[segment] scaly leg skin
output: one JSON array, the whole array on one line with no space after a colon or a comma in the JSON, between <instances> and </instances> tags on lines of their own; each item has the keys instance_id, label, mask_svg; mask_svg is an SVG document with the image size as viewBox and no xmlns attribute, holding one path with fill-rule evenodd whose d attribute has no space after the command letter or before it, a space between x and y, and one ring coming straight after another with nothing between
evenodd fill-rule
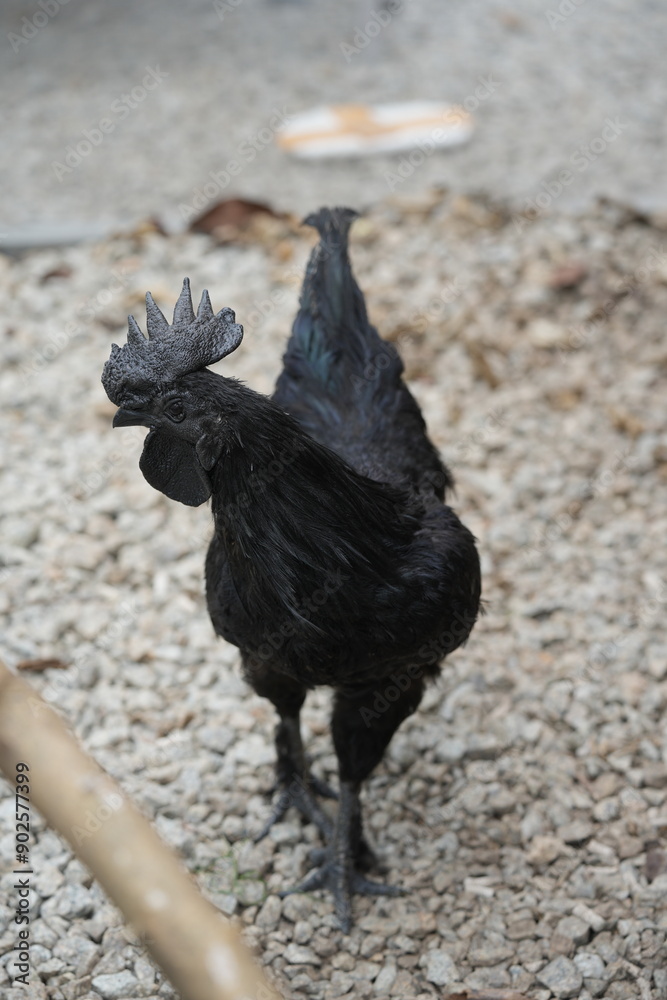
<instances>
[{"instance_id":1,"label":"scaly leg skin","mask_svg":"<svg viewBox=\"0 0 667 1000\"><path fill-rule=\"evenodd\" d=\"M330 889L334 897L335 911L343 933L349 933L352 925L352 894L395 896L402 895L404 891L400 888L374 882L366 878L357 867L357 857L361 852L363 841L361 834L361 818L359 796L359 784L351 781L341 781L339 810L332 837L326 850L323 864L313 872L299 885L279 894L283 897L295 892L308 892L322 888Z\"/></svg>"},{"instance_id":2,"label":"scaly leg skin","mask_svg":"<svg viewBox=\"0 0 667 1000\"><path fill-rule=\"evenodd\" d=\"M317 888L329 888L334 896L336 914L345 933L349 932L352 922L351 898L353 894L397 896L403 894L401 889L376 883L366 879L360 870L369 853L362 835L359 790L363 781L380 761L396 729L418 707L423 691L422 677L411 677L405 672L399 698L389 702L386 711L378 712L373 708L378 690L339 689L336 693L332 722L332 732L339 765L340 785L339 810L332 839L328 843L323 863L292 891L311 891Z\"/></svg>"},{"instance_id":3,"label":"scaly leg skin","mask_svg":"<svg viewBox=\"0 0 667 1000\"><path fill-rule=\"evenodd\" d=\"M254 838L256 843L265 837L273 825L281 820L292 806L296 808L308 819L316 825L327 841L331 838L333 829L331 821L317 801L315 793L335 799L335 793L323 782L313 776L308 769L301 739L299 720L298 716L282 716L276 730L276 743L277 757L276 770L279 795L269 819L258 835Z\"/></svg>"}]
</instances>

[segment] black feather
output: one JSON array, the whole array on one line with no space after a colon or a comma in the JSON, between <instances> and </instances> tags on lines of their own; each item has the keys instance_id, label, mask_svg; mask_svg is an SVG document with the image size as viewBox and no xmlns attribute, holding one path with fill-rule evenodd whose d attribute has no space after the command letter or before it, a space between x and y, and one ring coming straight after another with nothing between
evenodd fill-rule
<instances>
[{"instance_id":1,"label":"black feather","mask_svg":"<svg viewBox=\"0 0 667 1000\"><path fill-rule=\"evenodd\" d=\"M349 209L323 209L305 220L319 230L322 239L312 252L306 271L298 312L283 360L284 364L273 399L295 416L306 431L316 440L338 452L354 467L374 478L432 492L441 499L454 482L428 437L419 407L402 379L403 364L394 346L383 340L368 319L364 298L352 272L348 252L348 230L356 214Z\"/></svg>"}]
</instances>

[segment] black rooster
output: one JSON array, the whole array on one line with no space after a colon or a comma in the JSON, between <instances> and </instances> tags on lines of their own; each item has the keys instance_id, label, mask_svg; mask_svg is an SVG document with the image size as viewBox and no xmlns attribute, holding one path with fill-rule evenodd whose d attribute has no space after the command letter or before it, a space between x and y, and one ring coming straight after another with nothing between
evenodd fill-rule
<instances>
[{"instance_id":1,"label":"black rooster","mask_svg":"<svg viewBox=\"0 0 667 1000\"><path fill-rule=\"evenodd\" d=\"M293 804L321 828L327 842L321 863L297 889L331 888L342 928L350 930L352 893L394 894L400 891L368 880L362 872L373 857L362 836L359 786L377 765L398 725L418 707L427 678L438 675L440 661L468 638L480 606L480 568L473 537L443 500L452 479L426 434L420 409L402 379L403 366L394 346L382 340L368 321L364 300L348 263L347 238L354 211L324 208L307 220L321 235L308 264L297 315L273 399L205 369L238 347L243 331L228 308L214 315L206 290L195 317L187 278L170 324L147 294L148 340L130 316L127 345L114 345L102 378L107 394L119 407L113 426L140 424L150 427L139 466L150 484L171 498L196 507L212 497L215 530L206 561L207 604L216 632L241 649L244 674L256 692L272 701L280 717L276 735L279 800L267 828ZM334 827L314 795L329 791L309 773L300 736L299 716L308 688L324 684L335 688L332 731L339 766L340 802Z\"/></svg>"}]
</instances>

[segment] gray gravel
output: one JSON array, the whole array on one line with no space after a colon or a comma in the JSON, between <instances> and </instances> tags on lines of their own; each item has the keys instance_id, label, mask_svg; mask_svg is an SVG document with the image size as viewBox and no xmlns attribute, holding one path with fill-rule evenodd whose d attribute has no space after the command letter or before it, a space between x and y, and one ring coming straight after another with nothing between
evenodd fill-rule
<instances>
[{"instance_id":1,"label":"gray gravel","mask_svg":"<svg viewBox=\"0 0 667 1000\"><path fill-rule=\"evenodd\" d=\"M36 4L7 0L0 7L0 119L3 133L0 238L26 241L62 237L157 214L177 225L183 221L181 206L238 194L268 200L278 208L304 213L321 203L372 204L389 194L388 174L400 178L398 193L425 191L438 182L461 194L486 190L521 207L536 199L562 207L589 207L598 195L609 195L651 210L667 208L667 190L664 184L667 8L660 0L513 0L470 0L462 4L433 0L348 0L334 5L300 0L171 0L137 5L130 0L69 0L48 17ZM415 169L399 155L360 160L301 163L284 155L265 132L276 113L289 115L323 103L390 101L438 98L464 104L475 115L478 130L470 145L428 157ZM140 92L149 71L159 71L159 84ZM225 178L225 166L236 158L240 173ZM381 11L386 26L374 33Z\"/></svg>"},{"instance_id":2,"label":"gray gravel","mask_svg":"<svg viewBox=\"0 0 667 1000\"><path fill-rule=\"evenodd\" d=\"M350 937L336 930L330 900L318 894L279 899L276 892L303 876L318 835L291 814L258 846L249 839L267 817L272 779L272 710L239 680L236 650L214 639L202 597L202 562L211 513L171 503L144 483L137 466L143 432L135 427L111 432L112 409L99 382L102 364L148 288L165 307L173 302L187 273L196 292L207 285L215 306L231 305L247 328L243 346L221 366L261 391L271 391L310 240L283 223L267 223L233 245L217 246L205 236L162 237L146 230L97 245L0 259L0 287L3 295L0 392L8 404L1 448L0 653L9 663L55 657L69 666L28 675L37 688L63 712L86 747L156 823L218 907L235 918L288 997L432 997L454 988L517 990L536 1000L571 996L617 1000L667 996L667 733L667 648L664 637L667 434L661 387L667 362L663 328L667 304L667 242L662 225L607 203L580 216L517 217L480 200L435 196L382 204L355 228L353 254L372 317L398 343L431 431L458 476L457 508L481 541L488 611L467 646L452 657L418 713L403 726L365 791L368 830L392 881L409 890L401 900L358 899ZM34 816L33 992L49 1000L173 995L113 907L60 840ZM303 723L317 773L335 782L335 763L327 727L329 695L320 690L309 699ZM15 940L9 889L13 876L2 876L0 891L0 991ZM0 801L0 857L9 864L13 855L13 799Z\"/></svg>"}]
</instances>

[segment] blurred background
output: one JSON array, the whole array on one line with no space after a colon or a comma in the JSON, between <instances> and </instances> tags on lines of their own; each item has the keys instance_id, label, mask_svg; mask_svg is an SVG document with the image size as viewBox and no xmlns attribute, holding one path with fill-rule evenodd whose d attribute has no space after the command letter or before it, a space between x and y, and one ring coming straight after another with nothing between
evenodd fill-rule
<instances>
[{"instance_id":1,"label":"blurred background","mask_svg":"<svg viewBox=\"0 0 667 1000\"><path fill-rule=\"evenodd\" d=\"M333 5L300 0L167 0L134 4L129 0L5 0L0 10L3 56L0 72L3 197L0 231L10 235L78 230L96 232L154 215L175 230L183 223L183 208L242 150L240 173L220 183L219 197L241 196L268 202L277 210L305 213L322 203L344 202L362 208L395 192L386 178L401 162L401 153L362 159L298 161L275 146L276 115L287 117L320 104L430 99L472 107L477 129L470 143L429 157L400 183L400 195L421 192L437 184L459 193L487 192L521 210L541 196L544 207L583 208L601 194L651 212L665 208L664 174L667 8L660 0L452 0L347 0ZM557 178L566 169L573 177L560 192Z\"/></svg>"}]
</instances>

